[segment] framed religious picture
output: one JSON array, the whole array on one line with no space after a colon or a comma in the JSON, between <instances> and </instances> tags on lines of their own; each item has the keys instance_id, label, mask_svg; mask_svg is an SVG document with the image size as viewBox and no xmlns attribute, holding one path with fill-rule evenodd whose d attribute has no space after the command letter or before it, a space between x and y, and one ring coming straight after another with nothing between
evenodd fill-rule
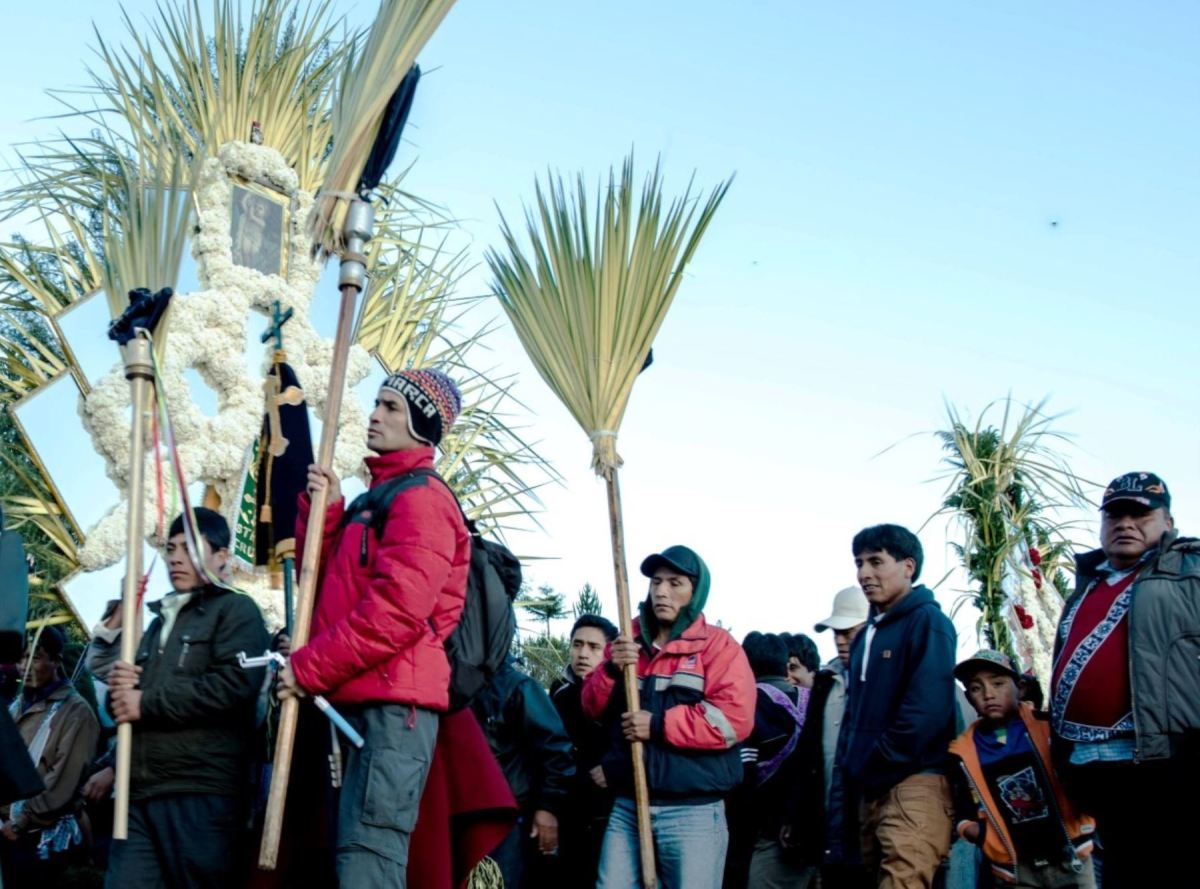
<instances>
[{"instance_id":1,"label":"framed religious picture","mask_svg":"<svg viewBox=\"0 0 1200 889\"><path fill-rule=\"evenodd\" d=\"M232 262L236 265L266 274L275 274L286 278L287 264L287 239L288 201L286 197L241 183L234 183L232 187L231 236Z\"/></svg>"}]
</instances>

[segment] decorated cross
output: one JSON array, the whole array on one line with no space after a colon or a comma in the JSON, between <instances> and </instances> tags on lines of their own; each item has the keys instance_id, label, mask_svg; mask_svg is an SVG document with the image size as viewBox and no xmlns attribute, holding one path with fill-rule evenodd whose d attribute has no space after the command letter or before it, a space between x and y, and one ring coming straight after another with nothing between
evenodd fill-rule
<instances>
[{"instance_id":1,"label":"decorated cross","mask_svg":"<svg viewBox=\"0 0 1200 889\"><path fill-rule=\"evenodd\" d=\"M275 350L283 350L282 328L292 317L295 309L291 308L281 314L281 303L276 299L272 304L272 325L261 335L261 342L266 344L271 338L275 338Z\"/></svg>"}]
</instances>

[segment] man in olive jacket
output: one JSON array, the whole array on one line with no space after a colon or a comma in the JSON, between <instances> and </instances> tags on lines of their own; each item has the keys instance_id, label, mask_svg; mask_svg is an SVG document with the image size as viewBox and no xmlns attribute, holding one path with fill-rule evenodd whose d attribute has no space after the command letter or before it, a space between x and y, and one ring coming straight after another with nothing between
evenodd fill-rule
<instances>
[{"instance_id":1,"label":"man in olive jacket","mask_svg":"<svg viewBox=\"0 0 1200 889\"><path fill-rule=\"evenodd\" d=\"M105 886L115 889L146 887L227 887L235 870L248 799L249 764L255 741L255 709L264 671L240 668L237 653L261 654L269 644L261 613L252 599L208 580L226 574L230 540L229 526L216 511L195 509L204 570L190 557L181 516L171 526L165 554L173 592L149 607L157 614L141 640L135 666L118 660L109 675L110 705L116 722L134 724L128 840L114 842Z\"/></svg>"},{"instance_id":2,"label":"man in olive jacket","mask_svg":"<svg viewBox=\"0 0 1200 889\"><path fill-rule=\"evenodd\" d=\"M1061 775L1078 805L1095 815L1104 858L1103 887L1179 885L1177 871L1192 825L1171 803L1187 805L1200 794L1200 539L1179 537L1170 512L1171 497L1164 482L1154 473L1131 472L1112 480L1101 501L1101 549L1077 556L1076 591L1065 605L1057 634L1051 688L1052 748Z\"/></svg>"}]
</instances>

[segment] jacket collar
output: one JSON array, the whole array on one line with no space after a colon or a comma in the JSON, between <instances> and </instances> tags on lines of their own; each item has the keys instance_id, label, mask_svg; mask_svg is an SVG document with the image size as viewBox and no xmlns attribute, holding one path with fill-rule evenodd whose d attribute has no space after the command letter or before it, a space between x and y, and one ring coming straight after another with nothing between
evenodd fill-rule
<instances>
[{"instance_id":1,"label":"jacket collar","mask_svg":"<svg viewBox=\"0 0 1200 889\"><path fill-rule=\"evenodd\" d=\"M430 446L422 446L416 448L406 449L389 452L366 458L365 463L371 475L371 488L392 478L419 468L433 468L434 449Z\"/></svg>"},{"instance_id":2,"label":"jacket collar","mask_svg":"<svg viewBox=\"0 0 1200 889\"><path fill-rule=\"evenodd\" d=\"M69 680L55 680L57 684L53 691L43 697L39 698L27 706L24 703L24 689L18 698L20 702L19 707L20 718L32 713L37 713L47 709L50 705L66 698L73 692L73 688Z\"/></svg>"},{"instance_id":3,"label":"jacket collar","mask_svg":"<svg viewBox=\"0 0 1200 889\"><path fill-rule=\"evenodd\" d=\"M871 606L871 615L875 622L876 627L889 623L914 610L927 604L931 604L938 607L931 590L923 585L915 585L912 590L888 611L880 615L875 606Z\"/></svg>"},{"instance_id":4,"label":"jacket collar","mask_svg":"<svg viewBox=\"0 0 1200 889\"><path fill-rule=\"evenodd\" d=\"M668 641L660 650L667 653L678 654L689 654L701 651L711 632L702 613L679 635ZM653 658L655 652L651 644L642 637L640 619L635 619L633 623L633 630L634 638L642 640L643 646Z\"/></svg>"},{"instance_id":5,"label":"jacket collar","mask_svg":"<svg viewBox=\"0 0 1200 889\"><path fill-rule=\"evenodd\" d=\"M1190 552L1200 552L1200 539L1180 536L1178 529L1172 529L1164 534L1156 549L1150 557L1150 570L1156 573L1178 575L1182 570L1183 554ZM1096 549L1076 556L1077 589L1082 589L1100 574L1100 569L1107 559L1102 549Z\"/></svg>"},{"instance_id":6,"label":"jacket collar","mask_svg":"<svg viewBox=\"0 0 1200 889\"><path fill-rule=\"evenodd\" d=\"M189 607L202 604L204 600L217 597L234 591L212 585L207 585L192 592L191 599L180 608L181 612ZM147 603L147 608L156 616L161 616L163 599L161 598Z\"/></svg>"}]
</instances>

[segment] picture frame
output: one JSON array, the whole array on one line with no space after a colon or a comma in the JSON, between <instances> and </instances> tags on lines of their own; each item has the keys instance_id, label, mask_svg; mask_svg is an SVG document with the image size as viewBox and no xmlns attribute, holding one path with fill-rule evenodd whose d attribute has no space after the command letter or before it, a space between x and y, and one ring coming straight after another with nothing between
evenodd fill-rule
<instances>
[{"instance_id":1,"label":"picture frame","mask_svg":"<svg viewBox=\"0 0 1200 889\"><path fill-rule=\"evenodd\" d=\"M290 218L290 201L287 196L243 180L234 180L231 187L230 238L232 263L237 266L287 278Z\"/></svg>"}]
</instances>

